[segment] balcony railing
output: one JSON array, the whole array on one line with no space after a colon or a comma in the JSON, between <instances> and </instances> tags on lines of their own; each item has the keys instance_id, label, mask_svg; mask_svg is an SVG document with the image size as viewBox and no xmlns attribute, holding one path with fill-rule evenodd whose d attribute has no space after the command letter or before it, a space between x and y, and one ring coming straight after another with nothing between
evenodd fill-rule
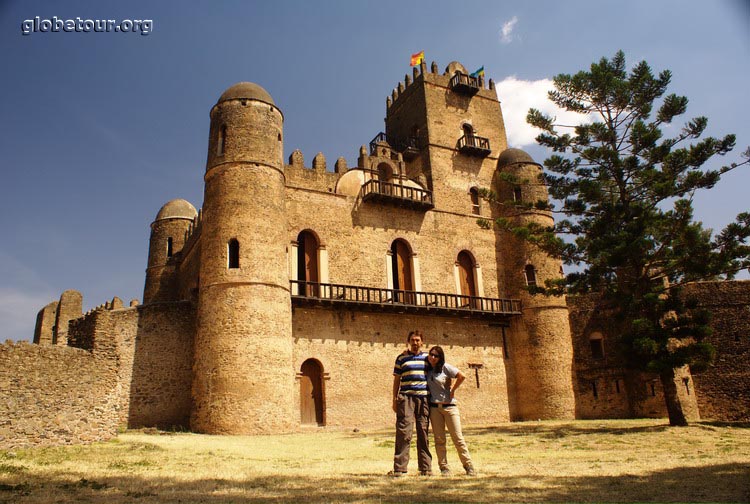
<instances>
[{"instance_id":1,"label":"balcony railing","mask_svg":"<svg viewBox=\"0 0 750 504\"><path fill-rule=\"evenodd\" d=\"M517 299L501 299L442 293L422 292L324 283L297 281L290 281L292 302L296 305L337 305L369 310L431 314L455 315L484 318L506 318L521 314L521 301Z\"/></svg>"},{"instance_id":2,"label":"balcony railing","mask_svg":"<svg viewBox=\"0 0 750 504\"><path fill-rule=\"evenodd\" d=\"M474 95L481 89L479 78L458 72L450 79L450 87L455 91L465 94Z\"/></svg>"},{"instance_id":3,"label":"balcony railing","mask_svg":"<svg viewBox=\"0 0 750 504\"><path fill-rule=\"evenodd\" d=\"M407 160L414 158L420 151L419 143L417 137L409 137L402 139L393 137L382 132L380 132L371 141L369 145L370 149L370 155L373 156L377 155L377 144L385 142L394 150L402 153Z\"/></svg>"},{"instance_id":4,"label":"balcony railing","mask_svg":"<svg viewBox=\"0 0 750 504\"><path fill-rule=\"evenodd\" d=\"M470 136L464 135L459 139L458 144L459 151L463 152L470 155L482 157L487 157L491 152L489 139L487 138L472 135Z\"/></svg>"},{"instance_id":5,"label":"balcony railing","mask_svg":"<svg viewBox=\"0 0 750 504\"><path fill-rule=\"evenodd\" d=\"M360 195L364 203L368 201L408 207L421 210L427 210L434 207L431 191L374 179L368 181L363 184L360 190Z\"/></svg>"}]
</instances>

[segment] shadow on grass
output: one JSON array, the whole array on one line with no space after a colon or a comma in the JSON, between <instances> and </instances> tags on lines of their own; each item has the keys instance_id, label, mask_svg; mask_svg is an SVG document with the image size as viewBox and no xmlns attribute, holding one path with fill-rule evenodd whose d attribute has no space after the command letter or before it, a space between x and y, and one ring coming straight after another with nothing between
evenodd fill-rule
<instances>
[{"instance_id":1,"label":"shadow on grass","mask_svg":"<svg viewBox=\"0 0 750 504\"><path fill-rule=\"evenodd\" d=\"M14 475L0 486L0 502L27 503L66 503L70 502L149 503L171 502L216 504L229 502L240 504L278 502L316 503L321 502L525 502L748 502L750 495L750 464L723 464L708 466L670 469L645 475L558 477L530 475L505 477L495 474L480 474L477 478L456 477L450 478L409 476L394 480L380 474L338 474L323 478L300 475L281 475L253 476L242 480L210 479L184 481L176 478L153 478L125 475L99 478L95 481L83 479L73 483L63 475L38 481L29 475Z\"/></svg>"},{"instance_id":2,"label":"shadow on grass","mask_svg":"<svg viewBox=\"0 0 750 504\"><path fill-rule=\"evenodd\" d=\"M541 438L554 439L572 436L599 434L606 434L619 435L663 432L671 428L668 424L652 425L637 425L630 427L615 427L604 424L599 425L591 424L583 425L579 422L564 424L516 423L505 425L481 427L468 427L463 429L466 434L484 435L525 436L533 434Z\"/></svg>"}]
</instances>

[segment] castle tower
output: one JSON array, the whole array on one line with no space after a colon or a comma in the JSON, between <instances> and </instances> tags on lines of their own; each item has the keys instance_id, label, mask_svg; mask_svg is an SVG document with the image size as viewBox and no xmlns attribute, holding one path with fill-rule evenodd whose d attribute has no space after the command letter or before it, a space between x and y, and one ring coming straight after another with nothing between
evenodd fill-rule
<instances>
[{"instance_id":1,"label":"castle tower","mask_svg":"<svg viewBox=\"0 0 750 504\"><path fill-rule=\"evenodd\" d=\"M433 195L435 206L443 210L462 213L466 211L469 187L489 187L497 164L497 157L508 147L500 104L493 84L486 88L482 77L471 77L461 63L451 62L441 75L435 64L430 72L424 63L414 70L414 78L404 87L401 83L387 102L386 123L386 135L390 144L402 153L407 163L407 176L414 180L424 177ZM414 152L406 145L418 147Z\"/></svg>"},{"instance_id":2,"label":"castle tower","mask_svg":"<svg viewBox=\"0 0 750 504\"><path fill-rule=\"evenodd\" d=\"M506 275L505 283L510 295L521 298L523 307L522 330L514 329L510 333L511 358L506 362L509 387L509 405L511 420L562 419L575 417L575 402L572 373L573 355L567 305L564 297L529 295L528 285L544 286L545 280L562 277L562 265L527 242L504 234L498 241L498 252L504 256ZM548 201L548 193L541 179L541 167L524 151L512 148L504 151L499 157L494 189L500 202L525 202ZM532 209L520 210L512 205L501 205L500 215L511 219L520 225L533 222L545 226L554 225L551 212Z\"/></svg>"},{"instance_id":3,"label":"castle tower","mask_svg":"<svg viewBox=\"0 0 750 504\"><path fill-rule=\"evenodd\" d=\"M176 293L175 276L175 255L181 251L185 243L187 233L197 214L196 209L188 202L182 199L176 199L168 202L160 210L151 226L151 233L149 243L149 253L143 299L144 304L175 300Z\"/></svg>"},{"instance_id":4,"label":"castle tower","mask_svg":"<svg viewBox=\"0 0 750 504\"><path fill-rule=\"evenodd\" d=\"M239 83L226 90L212 109L202 220L199 298L193 385L193 408L190 425L194 431L216 434L240 434L288 431L294 424L294 371L292 367L292 340L291 307L287 261L287 221L284 202L285 180L283 169L283 115L269 94L257 84Z\"/></svg>"}]
</instances>

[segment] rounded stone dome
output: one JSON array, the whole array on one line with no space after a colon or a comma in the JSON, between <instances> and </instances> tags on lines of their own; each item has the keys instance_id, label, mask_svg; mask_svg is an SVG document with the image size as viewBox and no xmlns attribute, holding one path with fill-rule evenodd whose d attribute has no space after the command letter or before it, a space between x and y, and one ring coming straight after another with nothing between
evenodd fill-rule
<instances>
[{"instance_id":1,"label":"rounded stone dome","mask_svg":"<svg viewBox=\"0 0 750 504\"><path fill-rule=\"evenodd\" d=\"M192 220L197 216L197 212L194 206L184 199L175 199L168 202L161 208L156 217L155 221L167 219L179 218Z\"/></svg>"},{"instance_id":2,"label":"rounded stone dome","mask_svg":"<svg viewBox=\"0 0 750 504\"><path fill-rule=\"evenodd\" d=\"M249 82L240 82L228 88L220 97L217 103L229 100L243 99L256 100L270 104L275 106L275 102L269 93L264 88L257 84Z\"/></svg>"},{"instance_id":3,"label":"rounded stone dome","mask_svg":"<svg viewBox=\"0 0 750 504\"><path fill-rule=\"evenodd\" d=\"M498 162L498 167L501 167L513 164L522 163L533 164L537 164L528 153L520 149L514 148L508 148L499 155Z\"/></svg>"},{"instance_id":4,"label":"rounded stone dome","mask_svg":"<svg viewBox=\"0 0 750 504\"><path fill-rule=\"evenodd\" d=\"M468 74L467 69L460 63L456 61L452 61L447 66L445 71L445 75L452 76L458 71L463 74Z\"/></svg>"}]
</instances>

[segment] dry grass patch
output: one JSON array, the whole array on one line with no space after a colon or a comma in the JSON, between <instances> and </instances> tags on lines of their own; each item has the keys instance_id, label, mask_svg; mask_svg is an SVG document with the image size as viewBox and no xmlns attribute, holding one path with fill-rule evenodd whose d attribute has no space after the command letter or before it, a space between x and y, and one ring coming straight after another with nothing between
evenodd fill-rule
<instances>
[{"instance_id":1,"label":"dry grass patch","mask_svg":"<svg viewBox=\"0 0 750 504\"><path fill-rule=\"evenodd\" d=\"M109 442L91 445L0 451L0 503L64 503L81 502L136 503L375 502L750 502L750 424L697 423L685 428L669 428L663 420L618 420L612 421L538 422L467 428L466 435L479 475L472 479L459 474L460 465L453 449L448 455L457 476L424 478L413 475L395 480L384 476L392 465L393 431L361 432L326 431L272 436L240 437L130 431Z\"/></svg>"}]
</instances>

